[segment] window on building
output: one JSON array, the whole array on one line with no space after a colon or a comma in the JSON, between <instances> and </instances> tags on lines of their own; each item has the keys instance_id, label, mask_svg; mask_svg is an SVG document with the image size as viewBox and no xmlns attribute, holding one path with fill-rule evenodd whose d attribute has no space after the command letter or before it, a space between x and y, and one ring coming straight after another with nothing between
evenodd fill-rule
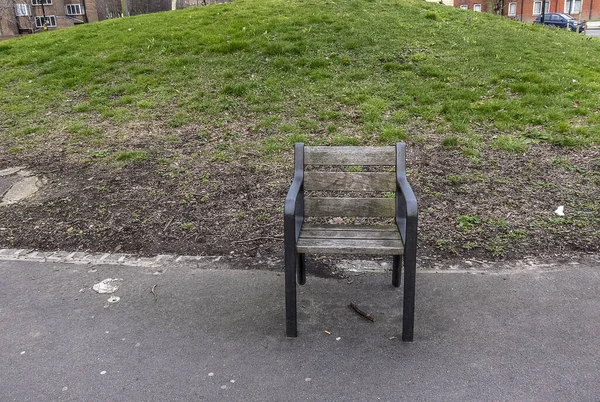
<instances>
[{"instance_id":1,"label":"window on building","mask_svg":"<svg viewBox=\"0 0 600 402\"><path fill-rule=\"evenodd\" d=\"M15 15L19 17L20 16L27 16L31 15L29 7L27 4L15 4Z\"/></svg>"},{"instance_id":2,"label":"window on building","mask_svg":"<svg viewBox=\"0 0 600 402\"><path fill-rule=\"evenodd\" d=\"M481 12L481 4L475 4L474 3L473 10L477 12Z\"/></svg>"},{"instance_id":3,"label":"window on building","mask_svg":"<svg viewBox=\"0 0 600 402\"><path fill-rule=\"evenodd\" d=\"M468 9L468 5L461 5L460 8L462 9L466 9L464 10Z\"/></svg>"},{"instance_id":4,"label":"window on building","mask_svg":"<svg viewBox=\"0 0 600 402\"><path fill-rule=\"evenodd\" d=\"M542 6L542 1L535 1L534 4L533 11L533 15L539 15L541 14ZM550 1L546 0L548 1L545 1L545 13L549 13Z\"/></svg>"},{"instance_id":5,"label":"window on building","mask_svg":"<svg viewBox=\"0 0 600 402\"><path fill-rule=\"evenodd\" d=\"M564 12L568 14L579 14L581 11L581 0L565 0L565 10Z\"/></svg>"},{"instance_id":6,"label":"window on building","mask_svg":"<svg viewBox=\"0 0 600 402\"><path fill-rule=\"evenodd\" d=\"M44 22L48 27L55 27L56 25L56 17L54 16L45 16L47 17L40 16L36 16L35 19L36 27L40 28L44 26Z\"/></svg>"},{"instance_id":7,"label":"window on building","mask_svg":"<svg viewBox=\"0 0 600 402\"><path fill-rule=\"evenodd\" d=\"M517 3L515 2L510 2L508 8L508 16L516 16L517 7Z\"/></svg>"},{"instance_id":8,"label":"window on building","mask_svg":"<svg viewBox=\"0 0 600 402\"><path fill-rule=\"evenodd\" d=\"M31 0L33 6L34 5L50 5L52 4L52 0Z\"/></svg>"},{"instance_id":9,"label":"window on building","mask_svg":"<svg viewBox=\"0 0 600 402\"><path fill-rule=\"evenodd\" d=\"M79 4L70 4L66 5L66 15L83 15L83 7Z\"/></svg>"}]
</instances>

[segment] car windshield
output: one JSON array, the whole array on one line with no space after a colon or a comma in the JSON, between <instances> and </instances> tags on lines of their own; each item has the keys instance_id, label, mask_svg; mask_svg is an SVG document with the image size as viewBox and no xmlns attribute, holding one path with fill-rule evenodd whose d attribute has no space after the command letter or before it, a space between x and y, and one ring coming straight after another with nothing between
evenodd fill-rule
<instances>
[{"instance_id":1,"label":"car windshield","mask_svg":"<svg viewBox=\"0 0 600 402\"><path fill-rule=\"evenodd\" d=\"M564 19L571 20L575 19L571 16L567 14L557 14L560 16Z\"/></svg>"}]
</instances>

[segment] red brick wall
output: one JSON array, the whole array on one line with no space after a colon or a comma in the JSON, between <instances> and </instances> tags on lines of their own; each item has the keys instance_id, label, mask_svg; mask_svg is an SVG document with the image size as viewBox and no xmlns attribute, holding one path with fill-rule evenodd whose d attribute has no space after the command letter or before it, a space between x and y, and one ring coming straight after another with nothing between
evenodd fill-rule
<instances>
[{"instance_id":1,"label":"red brick wall","mask_svg":"<svg viewBox=\"0 0 600 402\"><path fill-rule=\"evenodd\" d=\"M461 5L467 5L468 9L469 10L473 11L476 4L480 4L481 6L481 12L486 12L491 11L491 5L489 0L454 0L454 6L460 9Z\"/></svg>"},{"instance_id":2,"label":"red brick wall","mask_svg":"<svg viewBox=\"0 0 600 402\"><path fill-rule=\"evenodd\" d=\"M99 15L97 7L96 0L85 0L85 11L87 18L88 22L95 22L99 20ZM81 5L84 1L78 0L73 0L74 3L79 3L79 1L81 1Z\"/></svg>"},{"instance_id":3,"label":"red brick wall","mask_svg":"<svg viewBox=\"0 0 600 402\"><path fill-rule=\"evenodd\" d=\"M96 0L85 0L85 5L83 0L52 0L52 4L38 5L32 5L31 0L21 1L19 3L27 2L32 15L25 17L15 17L15 21L23 34L39 31L42 29L36 26L35 21L35 16L55 16L56 26L48 27L49 30L71 27L75 25L75 20L86 21L85 15L75 15L71 17L66 16L66 4L78 4L82 5L87 16L87 22L91 22L98 21L98 14L96 6ZM13 16L15 12L11 9Z\"/></svg>"},{"instance_id":4,"label":"red brick wall","mask_svg":"<svg viewBox=\"0 0 600 402\"><path fill-rule=\"evenodd\" d=\"M538 15L533 15L534 0L516 0L517 5L516 16L508 16L510 0L504 0L504 5L502 15L519 20L526 21L534 21ZM600 19L600 0L582 0L581 13L570 13L574 18L583 20ZM474 4L482 4L482 12L486 12L491 11L491 2L484 0L454 0L454 6L458 8L462 5L467 5L469 10L473 10ZM565 0L549 0L549 12L565 12Z\"/></svg>"},{"instance_id":5,"label":"red brick wall","mask_svg":"<svg viewBox=\"0 0 600 402\"><path fill-rule=\"evenodd\" d=\"M14 12L11 6L4 8L0 8L0 39L12 37L18 35L18 31L17 20Z\"/></svg>"}]
</instances>

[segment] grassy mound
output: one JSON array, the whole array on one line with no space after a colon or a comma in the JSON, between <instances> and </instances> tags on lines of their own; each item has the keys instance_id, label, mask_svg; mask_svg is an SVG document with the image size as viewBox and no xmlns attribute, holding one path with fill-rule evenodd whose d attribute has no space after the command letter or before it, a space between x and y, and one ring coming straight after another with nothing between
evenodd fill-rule
<instances>
[{"instance_id":1,"label":"grassy mound","mask_svg":"<svg viewBox=\"0 0 600 402\"><path fill-rule=\"evenodd\" d=\"M600 131L600 41L577 34L419 1L329 1L239 0L234 3L112 20L0 42L0 165L27 163L47 170L79 172L136 177L148 171L174 186L169 193L185 216L177 227L194 246L173 245L174 251L226 251L196 244L216 233L203 230L197 215L219 210L228 216L220 225L244 223L246 232L272 237L280 228L262 232L263 225L277 220L287 181L291 146L295 141L332 145L387 144L406 139L414 150L412 176L423 202L425 246L442 252L467 253L480 249L500 256L515 248L520 254L552 249L575 224L579 231L570 249L596 250L592 237L598 235L598 183ZM241 209L212 200L223 181L239 177L238 170L255 169L268 189L267 205L247 204ZM59 220L69 232L42 247L93 247L94 242L115 228L92 233L87 229L74 230L70 222L80 211ZM20 228L15 222L13 235L0 239L0 243L38 245L44 229ZM512 195L517 204L546 202L542 209L550 214L527 219L528 206L494 214L496 202L504 206ZM582 213L559 221L550 213L558 202ZM584 195L562 191L575 174ZM45 220L51 216L51 195L40 203L49 208ZM161 229L170 217L152 218ZM151 251L132 242L128 249ZM141 217L139 227L155 230ZM84 219L106 221L102 214ZM114 194L123 197L124 188L114 189ZM506 180L522 183L511 188Z\"/></svg>"},{"instance_id":2,"label":"grassy mound","mask_svg":"<svg viewBox=\"0 0 600 402\"><path fill-rule=\"evenodd\" d=\"M570 146L585 146L600 143L600 97L599 42L575 34L417 1L241 1L231 4L115 20L0 43L3 139L16 153L20 147L37 143L20 137L33 133L43 144L48 136L62 131L84 137L101 136L94 127L99 120L117 126L129 121L165 120L170 128L196 122L212 125L225 119L248 118L255 120L255 130L275 134L263 144L269 150L285 142L277 133L289 133L287 143L303 138L325 143L391 142L402 137L417 117L440 133L462 133L457 142L470 154L476 154L483 137L476 135L483 129L502 133L495 146L520 153L537 140Z\"/></svg>"}]
</instances>

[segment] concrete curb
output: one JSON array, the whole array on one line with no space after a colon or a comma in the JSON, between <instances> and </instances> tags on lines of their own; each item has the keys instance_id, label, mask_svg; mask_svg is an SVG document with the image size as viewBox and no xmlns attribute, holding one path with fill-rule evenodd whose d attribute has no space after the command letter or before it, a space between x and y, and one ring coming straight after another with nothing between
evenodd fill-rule
<instances>
[{"instance_id":1,"label":"concrete curb","mask_svg":"<svg viewBox=\"0 0 600 402\"><path fill-rule=\"evenodd\" d=\"M162 254L151 257L142 257L134 254L77 252L67 251L45 252L33 249L13 249L5 248L0 250L0 261L22 261L46 263L61 263L87 265L113 265L139 267L187 266L196 269L222 269L283 271L283 259L275 257L266 258L246 257L233 255L223 256L201 256ZM460 273L495 275L505 275L525 273L539 273L569 269L582 265L600 265L600 254L579 254L575 255L559 255L543 258L531 257L513 261L483 261L474 259L456 260L440 260L425 256L419 261L418 272L443 274ZM339 259L329 261L330 266L338 272L350 276L368 273L384 273L390 271L390 264L384 261Z\"/></svg>"},{"instance_id":2,"label":"concrete curb","mask_svg":"<svg viewBox=\"0 0 600 402\"><path fill-rule=\"evenodd\" d=\"M264 268L272 270L277 269L282 266L283 261L278 258L249 259L235 256L199 256L164 254L151 257L142 257L135 254L74 252L66 251L46 252L33 249L6 249L0 249L0 261L19 261L61 263L87 265L115 265L137 267L159 267L167 265L186 265L195 268L207 268L216 269L223 268L256 269Z\"/></svg>"},{"instance_id":3,"label":"concrete curb","mask_svg":"<svg viewBox=\"0 0 600 402\"><path fill-rule=\"evenodd\" d=\"M182 256L167 254L163 254L152 257L140 257L132 254L112 253L100 253L72 252L66 251L46 252L29 249L0 249L0 260L7 260L12 261L16 260L25 261L52 262L61 263L84 264L96 265L100 264L132 266L151 267L173 262L178 263L192 262L196 263L201 262L213 262L221 257L207 256Z\"/></svg>"}]
</instances>

